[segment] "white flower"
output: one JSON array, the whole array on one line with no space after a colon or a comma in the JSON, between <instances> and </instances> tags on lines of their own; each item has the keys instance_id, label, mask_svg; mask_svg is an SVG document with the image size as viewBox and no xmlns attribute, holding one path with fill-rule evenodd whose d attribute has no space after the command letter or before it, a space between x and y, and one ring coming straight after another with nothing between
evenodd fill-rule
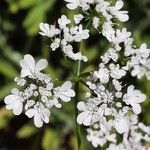
<instances>
[{"instance_id":1,"label":"white flower","mask_svg":"<svg viewBox=\"0 0 150 150\"><path fill-rule=\"evenodd\" d=\"M112 14L113 15L120 21L122 22L126 22L129 18L128 13L128 11L120 11L120 10L123 6L124 4L122 0L118 0L115 5L114 7L110 8L110 11Z\"/></svg>"},{"instance_id":2,"label":"white flower","mask_svg":"<svg viewBox=\"0 0 150 150\"><path fill-rule=\"evenodd\" d=\"M70 34L71 32L72 27L71 29L70 29L66 27L67 28L63 29L64 34L64 38L61 43L62 43L66 43L61 45L66 45L68 41L69 42L72 42L74 40L72 34ZM64 42L63 41L64 39Z\"/></svg>"},{"instance_id":3,"label":"white flower","mask_svg":"<svg viewBox=\"0 0 150 150\"><path fill-rule=\"evenodd\" d=\"M5 97L4 101L6 105L6 108L10 110L12 109L14 114L16 115L20 115L22 113L23 107L24 98L23 98L18 89L14 88L14 90L13 88L11 92L12 94Z\"/></svg>"},{"instance_id":4,"label":"white flower","mask_svg":"<svg viewBox=\"0 0 150 150\"><path fill-rule=\"evenodd\" d=\"M112 83L114 87L117 91L121 91L122 87L121 83L117 80L115 78L114 80L113 78Z\"/></svg>"},{"instance_id":5,"label":"white flower","mask_svg":"<svg viewBox=\"0 0 150 150\"><path fill-rule=\"evenodd\" d=\"M43 122L47 123L49 122L50 110L53 107L61 108L61 106L62 106L58 100L59 100L59 98L66 102L70 101L72 97L76 96L75 95L75 92L71 89L72 85L73 84L69 81L65 82L61 87L58 87L54 88L54 86L52 82L52 78L50 76L40 72L43 69L47 66L47 62L45 59L39 60L36 65L34 58L30 55L25 55L23 60L19 61L22 67L22 78L16 78L15 80L20 87L21 85L21 91L16 90L18 89L13 89L11 95L6 96L5 101L7 110L8 109L12 109L14 114L16 115L20 115L24 109L26 112L25 114L30 118L34 117L34 123L36 127L42 127L43 123Z\"/></svg>"},{"instance_id":6,"label":"white flower","mask_svg":"<svg viewBox=\"0 0 150 150\"><path fill-rule=\"evenodd\" d=\"M116 62L118 59L118 55L116 51L114 49L110 48L108 50L104 55L105 56L101 56L101 58L104 64L107 64L111 59Z\"/></svg>"},{"instance_id":7,"label":"white flower","mask_svg":"<svg viewBox=\"0 0 150 150\"><path fill-rule=\"evenodd\" d=\"M132 76L137 76L138 79L141 79L144 75L148 78L146 79L150 79L150 49L147 49L147 46L144 42L140 47L139 49L135 49L134 52L133 54L132 52L132 56L130 61L128 61L127 65L134 70L131 71L131 73Z\"/></svg>"},{"instance_id":8,"label":"white flower","mask_svg":"<svg viewBox=\"0 0 150 150\"><path fill-rule=\"evenodd\" d=\"M38 126L38 128L43 126L43 122L48 123L49 121L50 112L48 108L45 108L43 104L38 102L35 106L34 104L34 108L28 109L25 114L30 118L34 117L34 123L37 128Z\"/></svg>"},{"instance_id":9,"label":"white flower","mask_svg":"<svg viewBox=\"0 0 150 150\"><path fill-rule=\"evenodd\" d=\"M146 71L145 68L139 65L135 65L133 68L132 72L131 70L131 74L134 78L136 75L138 79L141 79L144 75Z\"/></svg>"},{"instance_id":10,"label":"white flower","mask_svg":"<svg viewBox=\"0 0 150 150\"><path fill-rule=\"evenodd\" d=\"M100 19L98 17L94 17L93 20L92 24L95 29L97 29L98 28Z\"/></svg>"},{"instance_id":11,"label":"white flower","mask_svg":"<svg viewBox=\"0 0 150 150\"><path fill-rule=\"evenodd\" d=\"M135 50L132 45L134 40L133 38L128 38L124 41L125 47L124 55L127 56L129 56L135 53Z\"/></svg>"},{"instance_id":12,"label":"white flower","mask_svg":"<svg viewBox=\"0 0 150 150\"><path fill-rule=\"evenodd\" d=\"M112 27L112 22L104 22L103 26L102 27L102 31L103 37L104 35L107 39L107 40L111 42L112 40L113 38L114 40L115 35L115 31Z\"/></svg>"},{"instance_id":13,"label":"white flower","mask_svg":"<svg viewBox=\"0 0 150 150\"><path fill-rule=\"evenodd\" d=\"M133 111L135 114L139 114L141 111L141 107L139 103L143 103L141 102L145 101L146 97L143 93L140 93L142 92L138 90L134 90L134 86L132 85L130 85L127 90L127 93L123 96L123 100L127 105L131 105L133 109Z\"/></svg>"},{"instance_id":14,"label":"white flower","mask_svg":"<svg viewBox=\"0 0 150 150\"><path fill-rule=\"evenodd\" d=\"M28 110L28 108L33 106L35 103L35 101L33 100L28 100L26 104L25 105L25 110Z\"/></svg>"},{"instance_id":15,"label":"white flower","mask_svg":"<svg viewBox=\"0 0 150 150\"><path fill-rule=\"evenodd\" d=\"M117 29L116 32L116 36L113 40L113 43L119 43L124 42L131 36L131 32L127 32L127 29L125 28L121 29L123 30Z\"/></svg>"},{"instance_id":16,"label":"white flower","mask_svg":"<svg viewBox=\"0 0 150 150\"><path fill-rule=\"evenodd\" d=\"M95 9L98 13L102 12L100 13L104 13L110 4L110 3L103 0L98 0L98 4L96 5Z\"/></svg>"},{"instance_id":17,"label":"white flower","mask_svg":"<svg viewBox=\"0 0 150 150\"><path fill-rule=\"evenodd\" d=\"M69 9L71 9L72 10L77 8L80 3L80 1L78 0L64 0L69 3L66 5Z\"/></svg>"},{"instance_id":18,"label":"white flower","mask_svg":"<svg viewBox=\"0 0 150 150\"><path fill-rule=\"evenodd\" d=\"M22 68L21 73L20 77L21 75L21 77L32 76L38 73L40 73L40 71L46 68L48 64L47 60L45 59L40 59L36 64L34 59L31 55L27 54L24 56L24 59L20 61L20 64Z\"/></svg>"},{"instance_id":19,"label":"white flower","mask_svg":"<svg viewBox=\"0 0 150 150\"><path fill-rule=\"evenodd\" d=\"M58 23L60 28L63 29L67 26L66 25L71 23L71 21L64 15L62 15L61 18L58 19Z\"/></svg>"},{"instance_id":20,"label":"white flower","mask_svg":"<svg viewBox=\"0 0 150 150\"><path fill-rule=\"evenodd\" d=\"M119 64L118 64L115 66L114 64L110 64L109 66L110 70L110 76L115 79L119 79L126 75L126 71L122 69L121 70Z\"/></svg>"},{"instance_id":21,"label":"white flower","mask_svg":"<svg viewBox=\"0 0 150 150\"><path fill-rule=\"evenodd\" d=\"M26 84L26 80L22 78L17 77L13 80L20 86L24 86Z\"/></svg>"},{"instance_id":22,"label":"white flower","mask_svg":"<svg viewBox=\"0 0 150 150\"><path fill-rule=\"evenodd\" d=\"M54 51L60 46L60 40L61 39L57 38L55 39L54 40L52 44L51 42L50 48L51 46L53 52Z\"/></svg>"},{"instance_id":23,"label":"white flower","mask_svg":"<svg viewBox=\"0 0 150 150\"><path fill-rule=\"evenodd\" d=\"M77 106L78 110L79 110L82 112L78 115L77 120L78 124L82 124L86 126L90 126L91 125L99 120L98 110L98 106L99 102L93 98L94 99L90 99L87 103L81 102L79 102Z\"/></svg>"},{"instance_id":24,"label":"white flower","mask_svg":"<svg viewBox=\"0 0 150 150\"><path fill-rule=\"evenodd\" d=\"M51 38L52 37L56 35L60 34L60 30L54 27L56 26L52 25L48 26L50 25L46 23L41 23L40 22L39 27L41 31L41 32L38 33L42 35L42 36L46 36Z\"/></svg>"},{"instance_id":25,"label":"white flower","mask_svg":"<svg viewBox=\"0 0 150 150\"><path fill-rule=\"evenodd\" d=\"M64 51L65 55L74 60L83 60L85 63L87 61L87 57L82 55L81 52L74 53L73 51L73 47L70 45L65 45L63 48L63 53Z\"/></svg>"},{"instance_id":26,"label":"white flower","mask_svg":"<svg viewBox=\"0 0 150 150\"><path fill-rule=\"evenodd\" d=\"M144 59L149 57L150 55L150 49L147 48L147 44L145 43L143 43L140 47L140 48L136 50L137 55L140 55L141 59L141 63L142 63L142 59L143 61Z\"/></svg>"},{"instance_id":27,"label":"white flower","mask_svg":"<svg viewBox=\"0 0 150 150\"><path fill-rule=\"evenodd\" d=\"M54 93L56 97L61 99L62 101L67 102L71 100L72 99L70 98L75 96L75 92L71 89L72 85L73 84L69 81L67 81L60 87L58 87L54 89Z\"/></svg>"},{"instance_id":28,"label":"white flower","mask_svg":"<svg viewBox=\"0 0 150 150\"><path fill-rule=\"evenodd\" d=\"M79 42L81 42L81 40L86 39L90 38L89 37L89 30L88 29L84 29L83 31L83 26L81 25L79 25L78 30L74 36L72 37L74 37L74 41Z\"/></svg>"},{"instance_id":29,"label":"white flower","mask_svg":"<svg viewBox=\"0 0 150 150\"><path fill-rule=\"evenodd\" d=\"M82 14L77 14L79 15L74 15L74 20L76 24L80 23L80 21L84 18Z\"/></svg>"},{"instance_id":30,"label":"white flower","mask_svg":"<svg viewBox=\"0 0 150 150\"><path fill-rule=\"evenodd\" d=\"M104 83L108 83L109 79L109 70L107 68L103 67L101 67L98 71L94 71L94 74L93 75L100 80L100 82Z\"/></svg>"}]
</instances>

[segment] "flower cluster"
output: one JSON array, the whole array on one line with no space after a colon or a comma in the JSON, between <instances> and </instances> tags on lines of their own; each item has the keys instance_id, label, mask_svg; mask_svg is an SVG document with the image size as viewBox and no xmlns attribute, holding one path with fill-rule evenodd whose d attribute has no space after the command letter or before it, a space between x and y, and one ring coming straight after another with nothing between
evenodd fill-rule
<instances>
[{"instance_id":1,"label":"flower cluster","mask_svg":"<svg viewBox=\"0 0 150 150\"><path fill-rule=\"evenodd\" d=\"M95 148L105 146L107 143L107 150L146 150L147 148L145 143L150 142L150 128L139 121L138 116L141 112L141 103L145 101L146 97L144 94L133 85L128 83L125 76L136 77L140 79L144 76L150 80L150 50L144 42L138 49L134 44L134 40L131 33L125 28L120 28L116 22L126 22L129 18L128 11L121 10L124 4L122 0L116 0L115 5L111 1L103 0L64 0L67 2L66 7L72 10L78 8L82 13L74 15L73 22L64 15L60 17L55 25L50 25L46 23L39 23L40 32L38 33L51 39L50 48L54 51L59 48L65 55L73 60L86 62L88 59L86 56L82 55L80 50L75 53L74 50L74 43L82 43L83 40L87 40L90 36L90 31L87 27L91 26L109 42L110 46L101 57L99 67L98 69L92 72L85 82L82 80L89 89L85 95L85 101L78 102L77 107L79 113L77 117L77 121L79 125L83 125L87 127L87 138ZM60 109L61 105L61 101L68 102L75 96L75 92L72 89L72 83L67 81L58 87L54 86L53 81L51 77L41 72L48 65L47 60L43 59L40 60L36 63L33 57L27 54L20 62L22 68L20 77L15 79L16 83L23 89L20 91L16 88L12 90L10 95L5 98L6 108L8 109L12 109L15 115L19 115L24 111L26 115L30 118L34 117L34 122L35 126L40 127L45 123L49 123L50 109L54 106ZM83 76L75 76L75 82L80 82L77 78ZM83 21L88 22L86 27L82 24Z\"/></svg>"},{"instance_id":2,"label":"flower cluster","mask_svg":"<svg viewBox=\"0 0 150 150\"><path fill-rule=\"evenodd\" d=\"M39 32L42 36L46 36L50 38L51 38L52 43L50 45L51 49L54 51L58 48L60 47L65 55L70 58L74 60L82 60L85 62L87 61L87 57L83 56L81 53L81 52L74 53L73 51L73 47L71 44L71 43L76 42L78 43L81 42L81 41L89 38L89 30L87 29L83 29L83 28L82 24L79 24L82 19L83 16L82 15L78 15L74 16L74 20L76 24L76 25L74 28L72 25L71 29L68 25L72 22L64 15L62 15L58 20L58 28L55 27L55 25L50 25L46 23L40 23L40 25L39 26L41 31Z\"/></svg>"},{"instance_id":3,"label":"flower cluster","mask_svg":"<svg viewBox=\"0 0 150 150\"><path fill-rule=\"evenodd\" d=\"M107 143L110 143L109 150L122 149L120 150L133 149L145 149L145 144L144 146L143 141L150 142L150 127L145 127L144 137L140 127L139 129L138 117L137 115L141 112L141 108L140 104L147 98L140 90L134 89L134 85L124 85L119 81L126 75L126 71L120 68L117 65L115 66L111 64L107 67L109 68L104 67L104 64L100 64L100 68L98 71L94 71L91 75L87 84L94 93L87 92L85 96L87 100L86 102L78 102L78 110L82 112L77 116L77 122L86 126L91 127L87 129L87 139L91 142L94 147L103 146ZM120 134L123 142L117 145L118 141L117 140Z\"/></svg>"},{"instance_id":4,"label":"flower cluster","mask_svg":"<svg viewBox=\"0 0 150 150\"><path fill-rule=\"evenodd\" d=\"M80 6L83 11L89 12L94 9L97 15L93 17L92 22L93 27L97 29L111 44L110 48L101 56L101 62L98 70L93 72L86 83L92 93L87 92L85 98L87 102L79 102L77 107L80 112L77 118L77 122L84 125L89 127L87 130L87 139L91 142L94 147L103 147L106 143L110 144L108 149L111 150L122 149L120 150L131 149L147 149L143 142L150 142L149 127L145 127L143 124L138 122L138 116L141 112L141 108L140 103L145 102L146 97L141 91L136 89L134 85L130 85L125 81L125 77L127 73L134 77L140 78L145 76L150 80L150 49L147 49L147 44L143 43L139 49L134 46L134 40L131 36L131 32L130 32L125 28L121 29L116 27L115 19L124 22L129 19L127 11L122 11L123 4L123 0L117 0L115 6L111 6L110 2L103 0L82 0L78 1L70 0L66 0L68 9L74 9ZM120 134L122 137L122 143L118 144L118 137ZM139 126L139 124L147 129L144 133ZM103 18L102 20L99 18Z\"/></svg>"},{"instance_id":5,"label":"flower cluster","mask_svg":"<svg viewBox=\"0 0 150 150\"><path fill-rule=\"evenodd\" d=\"M79 7L84 11L90 11L93 7L94 5L94 9L97 15L93 17L93 26L97 29L99 24L101 24L101 26L104 22L109 25L113 25L113 20L116 19L122 22L126 22L129 18L128 13L128 11L122 11L123 5L124 4L122 0L120 0L116 1L115 7L110 4L112 3L105 0L66 0L64 1L68 2L66 6L70 9L77 9L75 8ZM101 15L103 17L103 21L102 23L98 16Z\"/></svg>"},{"instance_id":6,"label":"flower cluster","mask_svg":"<svg viewBox=\"0 0 150 150\"><path fill-rule=\"evenodd\" d=\"M60 100L67 102L71 100L71 98L75 96L75 92L71 89L72 85L71 81L66 81L63 85L59 87L55 87L53 83L52 79L50 76L43 73L41 71L46 68L48 64L47 60L43 59L40 60L36 63L34 59L31 55L28 54L24 56L24 59L20 61L20 64L22 68L20 77L15 78L15 82L21 87L21 91L20 91L16 88L12 89L11 94L7 96L4 100L6 104L6 108L11 110L12 108L14 115L19 115L24 111L26 115L30 118L34 117L34 123L36 127L41 127L43 126L43 122L48 123L49 121L50 113L50 109L55 106L55 107L60 108L62 107Z\"/></svg>"}]
</instances>

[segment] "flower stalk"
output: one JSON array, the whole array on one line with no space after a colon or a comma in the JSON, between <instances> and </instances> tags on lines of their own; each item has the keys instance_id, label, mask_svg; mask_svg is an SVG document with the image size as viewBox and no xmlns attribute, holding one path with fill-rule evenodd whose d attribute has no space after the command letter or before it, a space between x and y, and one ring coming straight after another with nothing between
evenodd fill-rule
<instances>
[{"instance_id":1,"label":"flower stalk","mask_svg":"<svg viewBox=\"0 0 150 150\"><path fill-rule=\"evenodd\" d=\"M77 63L76 75L76 79L77 79L75 82L75 92L76 94L74 103L75 115L76 128L76 132L77 144L78 150L81 150L81 135L80 126L77 122L78 111L77 106L77 105L79 101L79 85L80 81L78 80L80 76L81 65L81 61L80 59ZM83 45L83 41L81 41L79 47L79 51L81 52Z\"/></svg>"}]
</instances>

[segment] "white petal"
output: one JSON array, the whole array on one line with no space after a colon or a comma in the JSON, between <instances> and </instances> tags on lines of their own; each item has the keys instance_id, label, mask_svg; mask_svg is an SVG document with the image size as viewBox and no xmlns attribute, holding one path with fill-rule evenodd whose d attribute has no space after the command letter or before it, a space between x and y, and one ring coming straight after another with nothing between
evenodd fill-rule
<instances>
[{"instance_id":1,"label":"white petal","mask_svg":"<svg viewBox=\"0 0 150 150\"><path fill-rule=\"evenodd\" d=\"M78 110L83 111L85 111L86 107L85 103L83 102L79 102L77 105Z\"/></svg>"},{"instance_id":2,"label":"white petal","mask_svg":"<svg viewBox=\"0 0 150 150\"><path fill-rule=\"evenodd\" d=\"M35 114L35 109L30 109L26 111L25 114L30 118L32 118Z\"/></svg>"},{"instance_id":3,"label":"white petal","mask_svg":"<svg viewBox=\"0 0 150 150\"><path fill-rule=\"evenodd\" d=\"M47 36L47 34L43 32L39 32L39 34L43 36Z\"/></svg>"},{"instance_id":4,"label":"white petal","mask_svg":"<svg viewBox=\"0 0 150 150\"><path fill-rule=\"evenodd\" d=\"M29 54L26 54L24 57L24 59L29 65L32 70L34 70L35 66L35 61L33 57Z\"/></svg>"},{"instance_id":5,"label":"white petal","mask_svg":"<svg viewBox=\"0 0 150 150\"><path fill-rule=\"evenodd\" d=\"M31 71L34 71L35 67L35 61L33 57L31 55L27 54L28 55L25 55L23 60L20 61L20 64L22 68L21 75L21 77L23 77L27 76L31 74Z\"/></svg>"},{"instance_id":6,"label":"white petal","mask_svg":"<svg viewBox=\"0 0 150 150\"><path fill-rule=\"evenodd\" d=\"M127 90L127 93L133 92L134 88L134 85L130 85Z\"/></svg>"},{"instance_id":7,"label":"white petal","mask_svg":"<svg viewBox=\"0 0 150 150\"><path fill-rule=\"evenodd\" d=\"M119 10L123 7L124 4L122 0L118 0L115 5L115 7L118 11Z\"/></svg>"},{"instance_id":8,"label":"white petal","mask_svg":"<svg viewBox=\"0 0 150 150\"><path fill-rule=\"evenodd\" d=\"M40 71L44 69L48 66L48 63L46 59L42 59L38 61L35 68L36 71Z\"/></svg>"},{"instance_id":9,"label":"white petal","mask_svg":"<svg viewBox=\"0 0 150 150\"><path fill-rule=\"evenodd\" d=\"M84 120L88 115L88 112L86 111L81 113L77 116L77 120L78 124L82 124Z\"/></svg>"},{"instance_id":10,"label":"white petal","mask_svg":"<svg viewBox=\"0 0 150 150\"><path fill-rule=\"evenodd\" d=\"M23 107L23 103L21 101L19 105L17 105L19 106L13 109L13 113L16 115L20 115L22 113Z\"/></svg>"},{"instance_id":11,"label":"white petal","mask_svg":"<svg viewBox=\"0 0 150 150\"><path fill-rule=\"evenodd\" d=\"M43 126L43 121L40 115L40 113L39 115L36 111L36 114L34 116L34 122L35 126L39 128Z\"/></svg>"},{"instance_id":12,"label":"white petal","mask_svg":"<svg viewBox=\"0 0 150 150\"><path fill-rule=\"evenodd\" d=\"M45 108L46 109L43 109L44 118L43 119L45 123L48 123L49 121L50 112L49 109Z\"/></svg>"},{"instance_id":13,"label":"white petal","mask_svg":"<svg viewBox=\"0 0 150 150\"><path fill-rule=\"evenodd\" d=\"M72 87L72 83L70 81L66 81L61 87L61 90L64 90L62 91L70 89Z\"/></svg>"},{"instance_id":14,"label":"white petal","mask_svg":"<svg viewBox=\"0 0 150 150\"><path fill-rule=\"evenodd\" d=\"M43 32L39 32L41 35L46 36L47 36L50 28L49 24L45 23L41 23L40 22L39 27Z\"/></svg>"},{"instance_id":15,"label":"white petal","mask_svg":"<svg viewBox=\"0 0 150 150\"><path fill-rule=\"evenodd\" d=\"M93 116L89 114L84 120L83 123L85 126L90 126L93 122L92 123L92 118Z\"/></svg>"},{"instance_id":16,"label":"white petal","mask_svg":"<svg viewBox=\"0 0 150 150\"><path fill-rule=\"evenodd\" d=\"M68 95L66 96L73 97L75 96L75 92L71 89L69 89L66 94Z\"/></svg>"},{"instance_id":17,"label":"white petal","mask_svg":"<svg viewBox=\"0 0 150 150\"><path fill-rule=\"evenodd\" d=\"M133 110L133 112L136 114L140 114L141 112L141 106L138 104L134 104L133 106L132 104Z\"/></svg>"},{"instance_id":18,"label":"white petal","mask_svg":"<svg viewBox=\"0 0 150 150\"><path fill-rule=\"evenodd\" d=\"M123 14L118 14L117 16L120 21L123 22L125 22L130 19L129 18L128 14L125 14L121 13ZM124 10L124 12L125 12L125 11Z\"/></svg>"},{"instance_id":19,"label":"white petal","mask_svg":"<svg viewBox=\"0 0 150 150\"><path fill-rule=\"evenodd\" d=\"M116 122L115 129L116 127L117 132L121 134L127 132L129 130L129 126L127 120L123 118L122 118L117 121Z\"/></svg>"},{"instance_id":20,"label":"white petal","mask_svg":"<svg viewBox=\"0 0 150 150\"><path fill-rule=\"evenodd\" d=\"M66 96L66 93L63 93L63 92L59 94L59 98L63 101L66 102L68 102L72 99L70 97Z\"/></svg>"},{"instance_id":21,"label":"white petal","mask_svg":"<svg viewBox=\"0 0 150 150\"><path fill-rule=\"evenodd\" d=\"M22 69L21 72L20 77L25 77L31 75L32 75L31 71L28 69L29 70Z\"/></svg>"},{"instance_id":22,"label":"white petal","mask_svg":"<svg viewBox=\"0 0 150 150\"><path fill-rule=\"evenodd\" d=\"M19 93L19 90L17 88L13 88L11 91L11 92L13 95L17 95L18 97Z\"/></svg>"},{"instance_id":23,"label":"white petal","mask_svg":"<svg viewBox=\"0 0 150 150\"><path fill-rule=\"evenodd\" d=\"M5 104L9 104L17 100L18 98L18 96L13 95L9 95L7 96L6 96L4 100Z\"/></svg>"},{"instance_id":24,"label":"white petal","mask_svg":"<svg viewBox=\"0 0 150 150\"><path fill-rule=\"evenodd\" d=\"M78 5L77 3L71 3L66 5L68 9L74 10L75 9L79 6Z\"/></svg>"}]
</instances>

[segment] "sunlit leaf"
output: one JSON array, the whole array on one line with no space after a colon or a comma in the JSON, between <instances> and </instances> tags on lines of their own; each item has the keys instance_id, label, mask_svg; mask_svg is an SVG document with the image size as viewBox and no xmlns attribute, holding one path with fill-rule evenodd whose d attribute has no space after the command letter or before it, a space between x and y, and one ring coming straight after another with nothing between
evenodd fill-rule
<instances>
[{"instance_id":1,"label":"sunlit leaf","mask_svg":"<svg viewBox=\"0 0 150 150\"><path fill-rule=\"evenodd\" d=\"M25 9L30 7L34 5L35 3L36 5L36 0L19 0L18 3L19 8L21 8Z\"/></svg>"},{"instance_id":2,"label":"sunlit leaf","mask_svg":"<svg viewBox=\"0 0 150 150\"><path fill-rule=\"evenodd\" d=\"M52 6L54 1L52 0L50 1L46 1L40 2L42 3L32 8L27 15L23 23L23 26L27 29L27 33L30 35L33 35L38 33L39 27L39 23L43 21L44 21L44 18L45 20L47 10L50 10Z\"/></svg>"},{"instance_id":3,"label":"sunlit leaf","mask_svg":"<svg viewBox=\"0 0 150 150\"><path fill-rule=\"evenodd\" d=\"M7 61L2 59L0 61L0 73L4 75L8 78L13 78L17 76L18 75L18 71L11 65L12 64Z\"/></svg>"},{"instance_id":4,"label":"sunlit leaf","mask_svg":"<svg viewBox=\"0 0 150 150\"><path fill-rule=\"evenodd\" d=\"M13 115L11 112L12 111L7 110L6 108L2 107L0 110L0 129L5 128Z\"/></svg>"},{"instance_id":5,"label":"sunlit leaf","mask_svg":"<svg viewBox=\"0 0 150 150\"><path fill-rule=\"evenodd\" d=\"M16 83L15 85L15 82L11 83L8 83L2 87L0 89L0 101L2 101L6 95L8 95L13 87L15 87Z\"/></svg>"},{"instance_id":6,"label":"sunlit leaf","mask_svg":"<svg viewBox=\"0 0 150 150\"><path fill-rule=\"evenodd\" d=\"M52 129L47 128L45 131L44 136L42 142L42 148L45 150L58 150L58 149L60 142L59 136L60 137L53 129Z\"/></svg>"},{"instance_id":7,"label":"sunlit leaf","mask_svg":"<svg viewBox=\"0 0 150 150\"><path fill-rule=\"evenodd\" d=\"M38 130L35 126L30 124L27 124L23 126L17 133L17 137L20 138L28 138L36 133Z\"/></svg>"}]
</instances>

